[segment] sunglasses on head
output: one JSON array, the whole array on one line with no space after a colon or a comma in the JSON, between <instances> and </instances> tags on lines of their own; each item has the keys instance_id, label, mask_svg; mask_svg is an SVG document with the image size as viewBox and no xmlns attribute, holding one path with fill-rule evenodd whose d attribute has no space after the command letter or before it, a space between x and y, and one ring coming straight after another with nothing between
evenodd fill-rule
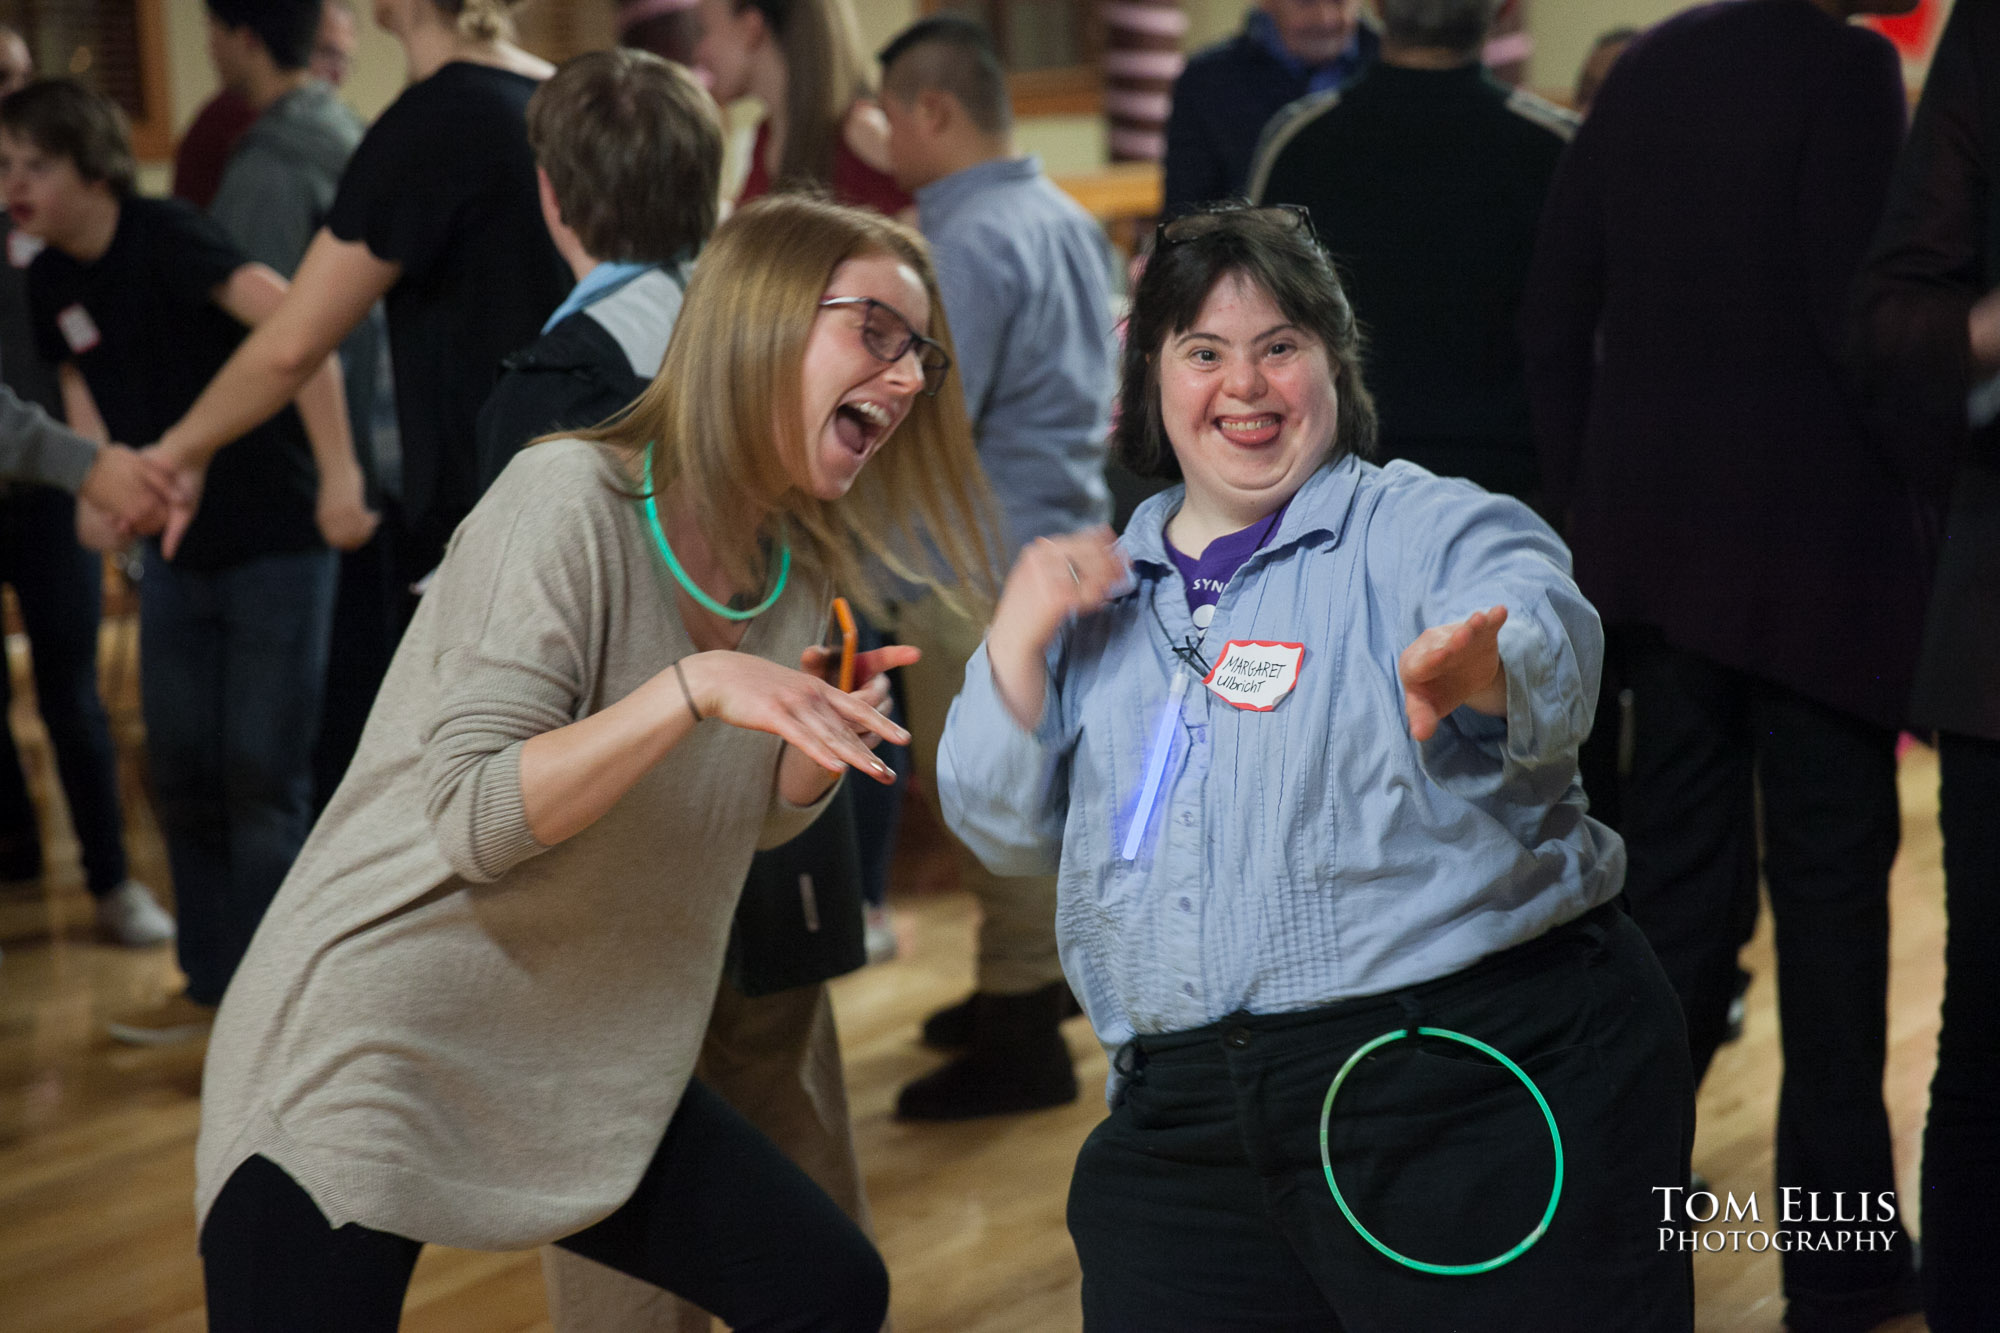
<instances>
[{"instance_id":1,"label":"sunglasses on head","mask_svg":"<svg viewBox=\"0 0 2000 1333\"><path fill-rule=\"evenodd\" d=\"M1302 231L1317 244L1318 238L1307 209L1299 205L1280 204L1263 207L1241 207L1191 213L1160 224L1155 232L1155 249L1180 244L1208 236L1241 220L1252 220L1270 224L1287 231Z\"/></svg>"}]
</instances>

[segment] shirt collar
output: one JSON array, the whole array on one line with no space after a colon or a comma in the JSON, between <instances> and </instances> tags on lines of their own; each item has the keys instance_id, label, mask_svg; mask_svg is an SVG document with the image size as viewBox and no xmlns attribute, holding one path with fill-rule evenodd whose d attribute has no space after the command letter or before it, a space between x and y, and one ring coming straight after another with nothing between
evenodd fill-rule
<instances>
[{"instance_id":1,"label":"shirt collar","mask_svg":"<svg viewBox=\"0 0 2000 1333\"><path fill-rule=\"evenodd\" d=\"M994 158L954 172L916 190L914 196L921 212L931 213L952 207L961 201L994 185L1019 180L1031 180L1041 175L1042 165L1038 156Z\"/></svg>"},{"instance_id":2,"label":"shirt collar","mask_svg":"<svg viewBox=\"0 0 2000 1333\"><path fill-rule=\"evenodd\" d=\"M1342 536L1366 464L1352 454L1347 454L1314 472L1294 494L1282 519L1269 540L1245 562L1246 566L1260 558L1271 558L1278 552L1305 539L1323 535L1335 544ZM1148 498L1134 511L1120 542L1135 564L1149 564L1164 572L1173 568L1165 546L1164 527L1183 502L1185 485L1177 485Z\"/></svg>"},{"instance_id":3,"label":"shirt collar","mask_svg":"<svg viewBox=\"0 0 2000 1333\"><path fill-rule=\"evenodd\" d=\"M580 279L567 297L549 317L542 327L542 332L548 332L564 319L622 287L642 274L659 266L654 264L617 261L605 261L599 263Z\"/></svg>"}]
</instances>

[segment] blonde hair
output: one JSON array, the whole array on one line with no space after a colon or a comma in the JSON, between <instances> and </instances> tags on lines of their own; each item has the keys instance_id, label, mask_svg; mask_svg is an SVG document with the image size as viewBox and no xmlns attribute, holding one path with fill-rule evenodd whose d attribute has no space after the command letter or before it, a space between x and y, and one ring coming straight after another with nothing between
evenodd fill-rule
<instances>
[{"instance_id":1,"label":"blonde hair","mask_svg":"<svg viewBox=\"0 0 2000 1333\"><path fill-rule=\"evenodd\" d=\"M785 145L773 189L823 188L831 184L836 152L852 105L875 92L870 63L864 52L856 17L848 0L735 0L735 12L755 7L780 47L786 62Z\"/></svg>"},{"instance_id":2,"label":"blonde hair","mask_svg":"<svg viewBox=\"0 0 2000 1333\"><path fill-rule=\"evenodd\" d=\"M821 578L878 614L883 602L864 571L872 558L898 577L934 588L967 614L982 614L997 585L993 535L999 531L997 513L976 458L960 387L952 375L936 397L917 396L907 415L841 500L825 502L799 487L814 442L802 413L802 366L821 300L837 267L851 259L880 255L906 263L919 275L931 303L930 337L951 348L942 302L925 243L916 232L877 214L794 193L767 197L748 205L718 229L694 269L658 375L626 415L581 436L634 451L650 450L655 490L684 494L709 549L738 587L768 584L767 553L776 541L789 541L800 573ZM948 578L925 554L928 544L948 566ZM765 515L761 527L744 524L744 513Z\"/></svg>"},{"instance_id":3,"label":"blonde hair","mask_svg":"<svg viewBox=\"0 0 2000 1333\"><path fill-rule=\"evenodd\" d=\"M433 0L434 4L453 22L461 35L476 41L489 42L513 39L516 35L511 11L525 0Z\"/></svg>"}]
</instances>

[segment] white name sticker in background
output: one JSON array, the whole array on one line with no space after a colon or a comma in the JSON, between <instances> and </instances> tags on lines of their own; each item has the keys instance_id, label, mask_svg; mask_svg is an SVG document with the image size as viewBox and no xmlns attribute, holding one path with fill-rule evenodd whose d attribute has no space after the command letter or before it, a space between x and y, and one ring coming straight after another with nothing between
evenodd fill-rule
<instances>
[{"instance_id":1,"label":"white name sticker in background","mask_svg":"<svg viewBox=\"0 0 2000 1333\"><path fill-rule=\"evenodd\" d=\"M45 246L44 240L17 229L8 233L7 248L7 260L12 267L25 270Z\"/></svg>"},{"instance_id":2,"label":"white name sticker in background","mask_svg":"<svg viewBox=\"0 0 2000 1333\"><path fill-rule=\"evenodd\" d=\"M1226 643L1213 669L1202 683L1215 695L1235 707L1250 711L1271 711L1297 683L1305 645L1297 643L1231 640Z\"/></svg>"},{"instance_id":3,"label":"white name sticker in background","mask_svg":"<svg viewBox=\"0 0 2000 1333\"><path fill-rule=\"evenodd\" d=\"M56 316L56 322L72 353L80 355L97 346L102 339L99 331L88 311L79 303L65 308Z\"/></svg>"}]
</instances>

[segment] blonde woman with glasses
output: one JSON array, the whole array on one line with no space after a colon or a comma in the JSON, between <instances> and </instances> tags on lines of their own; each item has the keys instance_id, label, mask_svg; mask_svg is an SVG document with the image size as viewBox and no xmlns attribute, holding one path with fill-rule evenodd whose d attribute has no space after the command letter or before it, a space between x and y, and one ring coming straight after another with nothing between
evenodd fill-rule
<instances>
[{"instance_id":1,"label":"blonde woman with glasses","mask_svg":"<svg viewBox=\"0 0 2000 1333\"><path fill-rule=\"evenodd\" d=\"M831 586L862 588L861 561L916 548L915 524L937 534L963 577L979 577L984 510L928 256L910 232L875 216L801 198L750 207L718 231L691 283L659 377L626 417L599 432L539 443L517 457L459 530L391 668L354 765L270 911L220 1012L206 1070L197 1185L212 1329L392 1330L422 1244L508 1250L552 1242L690 1300L741 1330L879 1330L887 1306L887 1273L859 1227L691 1072L718 979L737 889L754 848L788 839L816 816L843 771L887 777L870 743L907 737L882 715L885 669L914 660L914 650L890 646L862 658L849 694L813 673Z\"/></svg>"}]
</instances>

